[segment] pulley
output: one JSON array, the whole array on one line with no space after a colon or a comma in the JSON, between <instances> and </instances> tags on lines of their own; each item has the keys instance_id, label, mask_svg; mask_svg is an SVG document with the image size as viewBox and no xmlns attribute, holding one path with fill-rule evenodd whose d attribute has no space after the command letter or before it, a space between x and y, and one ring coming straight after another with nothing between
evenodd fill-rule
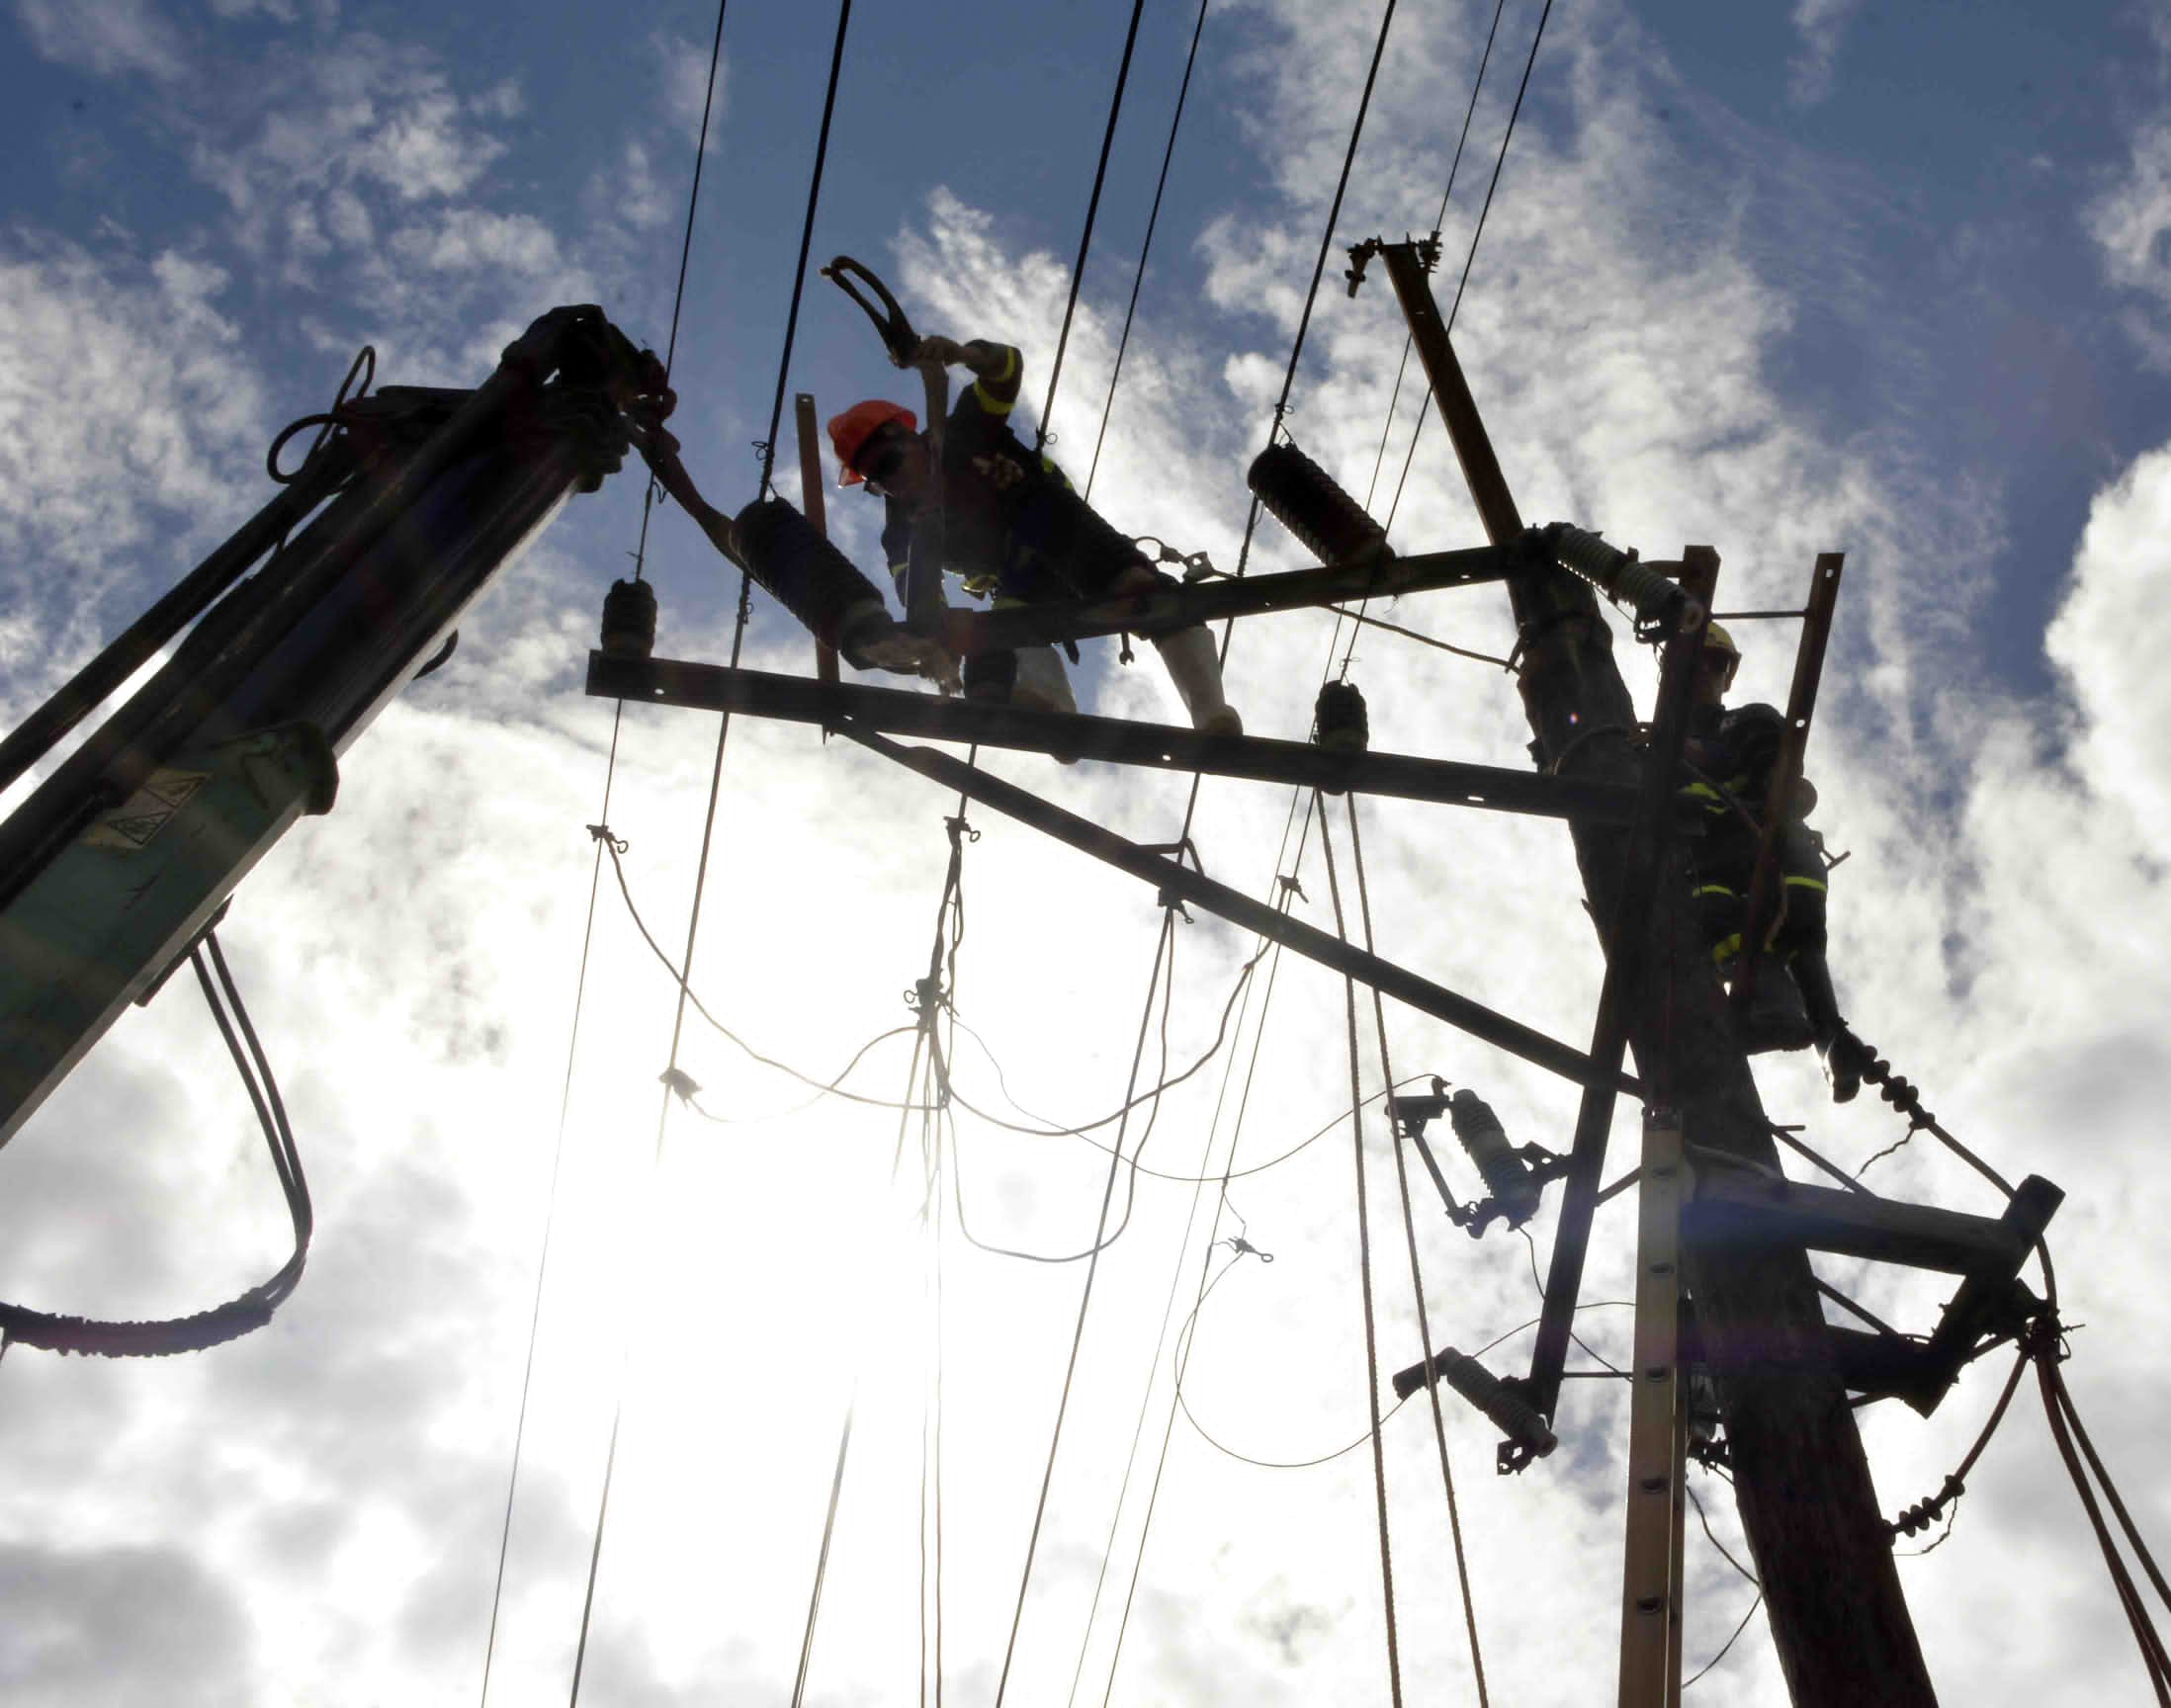
<instances>
[{"instance_id":1,"label":"pulley","mask_svg":"<svg viewBox=\"0 0 2171 1708\"><path fill-rule=\"evenodd\" d=\"M606 594L601 620L600 648L607 657L623 659L645 659L652 656L657 625L657 603L652 585L643 580L616 579Z\"/></svg>"},{"instance_id":2,"label":"pulley","mask_svg":"<svg viewBox=\"0 0 2171 1708\"><path fill-rule=\"evenodd\" d=\"M1359 560L1389 554L1385 531L1325 470L1290 443L1270 445L1256 458L1247 474L1248 484L1265 507L1326 565Z\"/></svg>"}]
</instances>

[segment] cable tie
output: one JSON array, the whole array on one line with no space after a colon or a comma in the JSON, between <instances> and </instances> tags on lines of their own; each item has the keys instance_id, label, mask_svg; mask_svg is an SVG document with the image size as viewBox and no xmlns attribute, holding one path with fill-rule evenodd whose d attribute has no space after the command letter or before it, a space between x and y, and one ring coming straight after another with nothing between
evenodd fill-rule
<instances>
[{"instance_id":1,"label":"cable tie","mask_svg":"<svg viewBox=\"0 0 2171 1708\"><path fill-rule=\"evenodd\" d=\"M629 840L615 836L607 824L589 824L585 827L593 840L608 845L614 853L624 854L630 846Z\"/></svg>"},{"instance_id":2,"label":"cable tie","mask_svg":"<svg viewBox=\"0 0 2171 1708\"><path fill-rule=\"evenodd\" d=\"M1273 1254L1265 1252L1250 1242L1244 1236L1232 1236L1230 1242L1234 1251L1237 1256L1252 1255L1259 1257L1262 1262L1270 1264L1274 1259Z\"/></svg>"}]
</instances>

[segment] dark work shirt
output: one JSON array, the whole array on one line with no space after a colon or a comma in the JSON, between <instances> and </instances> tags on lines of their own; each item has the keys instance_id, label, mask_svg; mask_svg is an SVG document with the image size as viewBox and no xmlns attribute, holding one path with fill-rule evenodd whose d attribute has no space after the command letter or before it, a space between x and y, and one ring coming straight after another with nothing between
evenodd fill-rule
<instances>
[{"instance_id":1,"label":"dark work shirt","mask_svg":"<svg viewBox=\"0 0 2171 1708\"><path fill-rule=\"evenodd\" d=\"M1021 358L1015 347L995 346L1003 360L993 376L967 386L948 415L943 456L944 563L974 593L997 591L1025 600L1059 599L1092 593L1139 556L1133 546L1086 505L1053 461L1023 444L1008 424L1021 384ZM886 560L901 585L914 535L914 511L897 498L889 498L882 540Z\"/></svg>"}]
</instances>

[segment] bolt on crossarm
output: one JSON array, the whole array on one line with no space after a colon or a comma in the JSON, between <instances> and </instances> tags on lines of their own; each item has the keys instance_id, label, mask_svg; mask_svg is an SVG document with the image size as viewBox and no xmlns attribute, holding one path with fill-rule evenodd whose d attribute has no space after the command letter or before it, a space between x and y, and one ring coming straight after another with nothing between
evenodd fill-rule
<instances>
[{"instance_id":1,"label":"bolt on crossarm","mask_svg":"<svg viewBox=\"0 0 2171 1708\"><path fill-rule=\"evenodd\" d=\"M1824 1336L1821 1311L1805 1252L1793 1246L1688 1255L1687 1272L1728 1425L1740 1509L1765 1586L1776 1651L1798 1708L1849 1708L1865 1702L1919 1708L1936 1702L1886 1541L1859 1434ZM1628 1042L1646 1081L1663 1085L1691 1144L1778 1170L1769 1123L1687 901L1678 857L1660 872L1635 986L1627 995ZM1637 722L1590 583L1563 573L1531 573L1509 583L1522 652L1521 691L1538 762L1582 776L1633 784L1641 767L1628 738ZM1489 537L1499 544L1520 537L1523 527L1443 326L1417 244L1367 245L1384 261ZM1620 916L1627 840L1618 828L1577 824L1572 830L1592 915L1602 925Z\"/></svg>"}]
</instances>

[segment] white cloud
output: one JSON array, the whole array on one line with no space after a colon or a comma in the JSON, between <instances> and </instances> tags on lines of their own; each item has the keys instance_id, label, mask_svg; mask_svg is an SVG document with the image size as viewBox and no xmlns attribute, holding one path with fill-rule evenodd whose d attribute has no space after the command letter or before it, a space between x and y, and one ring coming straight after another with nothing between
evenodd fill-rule
<instances>
[{"instance_id":1,"label":"white cloud","mask_svg":"<svg viewBox=\"0 0 2171 1708\"><path fill-rule=\"evenodd\" d=\"M38 624L39 654L19 653L9 676L10 695L28 695L121 620L108 598L139 573L147 555L161 555L166 579L178 576L215 516L237 522L246 507L232 496L231 478L266 434L265 402L234 326L214 304L228 284L224 271L199 258L167 250L145 267L114 252L95 254L72 244L0 245L0 554L11 565L9 629Z\"/></svg>"},{"instance_id":2,"label":"white cloud","mask_svg":"<svg viewBox=\"0 0 2171 1708\"><path fill-rule=\"evenodd\" d=\"M1795 0L1790 22L1802 37L1801 46L1789 66L1789 100L1798 108L1813 107L1829 97L1846 30L1861 7L1862 0Z\"/></svg>"},{"instance_id":3,"label":"white cloud","mask_svg":"<svg viewBox=\"0 0 2171 1708\"><path fill-rule=\"evenodd\" d=\"M139 73L161 82L181 78L188 68L188 52L181 35L154 0L17 0L16 13L35 49L43 57L103 77Z\"/></svg>"},{"instance_id":4,"label":"white cloud","mask_svg":"<svg viewBox=\"0 0 2171 1708\"><path fill-rule=\"evenodd\" d=\"M2088 204L2083 215L2085 227L2097 244L2106 275L2117 288L2145 300L2127 317L2129 330L2157 367L2171 366L2171 122L2159 121L2139 128L2132 136L2130 159L2123 179Z\"/></svg>"},{"instance_id":5,"label":"white cloud","mask_svg":"<svg viewBox=\"0 0 2171 1708\"><path fill-rule=\"evenodd\" d=\"M718 147L727 103L730 65L729 56L718 56L712 99L709 69L712 43L659 31L650 37L650 47L658 62L664 111L688 145L701 139L704 112L708 114L708 149Z\"/></svg>"}]
</instances>

